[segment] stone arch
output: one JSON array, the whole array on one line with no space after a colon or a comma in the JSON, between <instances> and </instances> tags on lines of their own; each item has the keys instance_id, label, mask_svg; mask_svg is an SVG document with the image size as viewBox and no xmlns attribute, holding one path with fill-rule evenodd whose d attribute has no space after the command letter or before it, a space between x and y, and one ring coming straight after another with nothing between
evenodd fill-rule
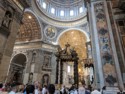
<instances>
[{"instance_id":1,"label":"stone arch","mask_svg":"<svg viewBox=\"0 0 125 94\"><path fill-rule=\"evenodd\" d=\"M9 71L7 79L7 82L15 83L18 84L23 82L23 78L24 70L26 66L27 59L26 55L22 53L19 53L14 56L13 57L11 60Z\"/></svg>"},{"instance_id":2,"label":"stone arch","mask_svg":"<svg viewBox=\"0 0 125 94\"><path fill-rule=\"evenodd\" d=\"M67 29L61 32L58 36L55 44L58 44L59 43L59 39L64 33L69 31L72 30L78 30L83 33L84 33L87 39L87 42L91 41L90 40L89 34L85 31L79 28L70 28L68 29Z\"/></svg>"},{"instance_id":3,"label":"stone arch","mask_svg":"<svg viewBox=\"0 0 125 94\"><path fill-rule=\"evenodd\" d=\"M21 42L34 41L41 40L42 39L42 35L43 35L41 32L41 26L38 19L37 18L33 13L29 11L25 11L24 15L23 16L22 23L18 31L17 36L16 42Z\"/></svg>"},{"instance_id":4,"label":"stone arch","mask_svg":"<svg viewBox=\"0 0 125 94\"><path fill-rule=\"evenodd\" d=\"M36 18L40 26L41 32L41 41L43 38L43 34L44 34L43 30L43 26L40 22L39 18L33 11L29 9L25 9L25 12L29 12L33 14Z\"/></svg>"},{"instance_id":5,"label":"stone arch","mask_svg":"<svg viewBox=\"0 0 125 94\"><path fill-rule=\"evenodd\" d=\"M24 54L20 53L16 54L12 59L11 64L13 63L17 63L16 62L21 65L25 65L27 60L26 56Z\"/></svg>"}]
</instances>

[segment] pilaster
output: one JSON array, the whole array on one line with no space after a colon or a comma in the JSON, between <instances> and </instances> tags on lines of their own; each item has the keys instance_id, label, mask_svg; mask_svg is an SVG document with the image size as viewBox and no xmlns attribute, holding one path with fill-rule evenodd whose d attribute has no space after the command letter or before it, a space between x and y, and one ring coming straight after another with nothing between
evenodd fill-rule
<instances>
[{"instance_id":1,"label":"pilaster","mask_svg":"<svg viewBox=\"0 0 125 94\"><path fill-rule=\"evenodd\" d=\"M116 51L116 49L114 39L112 32L113 32L112 30L109 16L108 11L106 0L91 0L91 3L89 7L89 18L90 26L91 36L91 40L93 40L92 46L94 51L93 52L93 56L95 64L96 69L95 72L97 72L96 79L99 75L99 78L97 82L99 82L99 86L101 89L104 85L105 86L110 89L113 88L116 90L114 93L112 92L111 94L116 94L116 91L118 91L114 88L121 86L119 87L123 88L123 84L122 80L121 75L119 64L118 57ZM94 53L95 53L97 54L94 55Z\"/></svg>"},{"instance_id":2,"label":"pilaster","mask_svg":"<svg viewBox=\"0 0 125 94\"><path fill-rule=\"evenodd\" d=\"M15 4L13 0L0 0L1 4L0 2L0 15L1 13L0 18L0 82L4 82L6 80L9 66L11 58L11 56L12 54L15 41L18 29L20 25L20 22L22 18L23 10L20 9L18 5Z\"/></svg>"}]
</instances>

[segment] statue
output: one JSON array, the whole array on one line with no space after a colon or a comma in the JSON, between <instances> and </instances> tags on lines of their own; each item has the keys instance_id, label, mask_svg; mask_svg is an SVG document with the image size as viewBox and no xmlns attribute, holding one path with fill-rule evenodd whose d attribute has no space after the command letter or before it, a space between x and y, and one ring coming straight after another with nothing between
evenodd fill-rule
<instances>
[{"instance_id":1,"label":"statue","mask_svg":"<svg viewBox=\"0 0 125 94\"><path fill-rule=\"evenodd\" d=\"M43 85L48 85L49 81L49 76L50 75L46 74L44 75L43 76Z\"/></svg>"},{"instance_id":2,"label":"statue","mask_svg":"<svg viewBox=\"0 0 125 94\"><path fill-rule=\"evenodd\" d=\"M8 10L5 14L4 19L3 17L2 25L6 27L7 28L9 28L10 24L10 23L12 20L12 15Z\"/></svg>"},{"instance_id":3,"label":"statue","mask_svg":"<svg viewBox=\"0 0 125 94\"><path fill-rule=\"evenodd\" d=\"M33 77L33 73L30 73L29 75L29 79L28 83L31 84L32 84Z\"/></svg>"}]
</instances>

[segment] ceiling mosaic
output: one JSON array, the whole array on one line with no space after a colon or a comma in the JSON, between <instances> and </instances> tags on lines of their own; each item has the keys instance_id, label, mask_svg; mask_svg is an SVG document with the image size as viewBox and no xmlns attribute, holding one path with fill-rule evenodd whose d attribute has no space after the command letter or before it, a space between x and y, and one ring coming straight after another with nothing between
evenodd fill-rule
<instances>
[{"instance_id":1,"label":"ceiling mosaic","mask_svg":"<svg viewBox=\"0 0 125 94\"><path fill-rule=\"evenodd\" d=\"M44 31L45 36L49 39L52 39L56 37L57 33L57 31L55 27L51 26L47 26Z\"/></svg>"}]
</instances>

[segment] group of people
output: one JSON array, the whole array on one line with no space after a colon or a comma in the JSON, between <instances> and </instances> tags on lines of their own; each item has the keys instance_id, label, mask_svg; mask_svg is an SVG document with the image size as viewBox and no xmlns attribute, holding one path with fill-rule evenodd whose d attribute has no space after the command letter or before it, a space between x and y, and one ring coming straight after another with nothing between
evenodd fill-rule
<instances>
[{"instance_id":1,"label":"group of people","mask_svg":"<svg viewBox=\"0 0 125 94\"><path fill-rule=\"evenodd\" d=\"M52 84L47 85L49 86L44 85L42 88L42 85L38 82L33 83L35 84L29 84L25 85L21 84L2 84L1 82L0 87L0 94L54 94L55 92L55 86Z\"/></svg>"},{"instance_id":2,"label":"group of people","mask_svg":"<svg viewBox=\"0 0 125 94\"><path fill-rule=\"evenodd\" d=\"M91 89L93 88L90 86L86 87L86 86L81 84L81 86L80 84L78 88L77 89L76 85L73 85L69 88L68 88L64 86L60 89L55 88L55 85L53 84L49 84L48 86L44 85L42 88L42 85L38 82L33 82L35 83L31 85L31 84L24 85L22 84L0 84L0 94L104 94L103 90L104 92L106 89L105 85L101 90L96 88ZM124 94L124 93L120 91L118 94Z\"/></svg>"},{"instance_id":3,"label":"group of people","mask_svg":"<svg viewBox=\"0 0 125 94\"><path fill-rule=\"evenodd\" d=\"M75 85L72 85L69 89L64 86L63 86L61 90L61 94L101 94L100 90L94 89L92 92L92 87L90 86L86 87L85 85L80 84L78 90Z\"/></svg>"}]
</instances>

